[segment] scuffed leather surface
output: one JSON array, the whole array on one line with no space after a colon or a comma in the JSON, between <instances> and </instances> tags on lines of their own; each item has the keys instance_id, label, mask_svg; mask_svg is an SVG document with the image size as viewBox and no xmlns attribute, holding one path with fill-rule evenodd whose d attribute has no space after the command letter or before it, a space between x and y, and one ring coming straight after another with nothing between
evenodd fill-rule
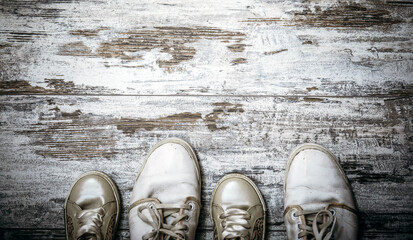
<instances>
[{"instance_id":1,"label":"scuffed leather surface","mask_svg":"<svg viewBox=\"0 0 413 240\"><path fill-rule=\"evenodd\" d=\"M339 203L344 204L351 208L356 209L351 189L346 182L346 177L340 171L333 159L323 152L315 149L306 149L297 154L291 164L286 178L284 198L284 209L289 206L298 205L303 209L309 211L318 211L326 208L329 203ZM347 210L341 208L337 208L337 218L336 229L333 236L337 239L357 239L357 215ZM288 239L297 239L298 230L297 225L300 221L300 218L292 217L293 209L284 215L284 219L286 226Z\"/></svg>"},{"instance_id":2,"label":"scuffed leather surface","mask_svg":"<svg viewBox=\"0 0 413 240\"><path fill-rule=\"evenodd\" d=\"M135 183L130 202L131 204L139 200L150 198L156 199L161 203L165 204L170 203L177 203L181 204L186 203L187 197L193 197L200 202L200 180L198 175L195 161L184 147L177 143L166 143L159 146L151 153ZM138 205L129 211L129 221L131 237L132 240L140 240L143 235L151 231L152 227L146 224L138 217L136 213ZM188 239L194 239L200 210L199 202L194 210L193 217L186 223L190 225L190 230L188 233Z\"/></svg>"}]
</instances>

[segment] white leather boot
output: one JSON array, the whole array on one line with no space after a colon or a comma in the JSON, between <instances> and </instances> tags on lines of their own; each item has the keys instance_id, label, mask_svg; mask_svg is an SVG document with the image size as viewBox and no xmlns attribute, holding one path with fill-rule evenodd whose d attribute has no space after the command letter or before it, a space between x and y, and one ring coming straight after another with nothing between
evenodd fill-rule
<instances>
[{"instance_id":1,"label":"white leather boot","mask_svg":"<svg viewBox=\"0 0 413 240\"><path fill-rule=\"evenodd\" d=\"M160 239L164 240L171 239L183 239L190 240L195 239L195 235L200 211L200 194L201 182L199 165L195 153L189 144L182 140L178 139L167 139L155 145L149 154L139 172L131 197L131 204L129 208L129 216L130 234L132 240L151 239Z\"/></svg>"},{"instance_id":2,"label":"white leather boot","mask_svg":"<svg viewBox=\"0 0 413 240\"><path fill-rule=\"evenodd\" d=\"M290 156L287 164L284 188L284 220L286 227L288 239L352 239L357 239L358 222L357 217L357 212L351 187L343 170L339 164L337 159L326 149L320 145L312 144L304 144L295 149Z\"/></svg>"}]
</instances>

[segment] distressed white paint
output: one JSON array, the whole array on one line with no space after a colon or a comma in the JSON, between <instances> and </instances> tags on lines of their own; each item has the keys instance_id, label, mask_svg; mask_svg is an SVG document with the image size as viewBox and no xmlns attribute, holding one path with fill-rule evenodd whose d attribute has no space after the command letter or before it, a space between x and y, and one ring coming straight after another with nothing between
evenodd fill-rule
<instances>
[{"instance_id":1,"label":"distressed white paint","mask_svg":"<svg viewBox=\"0 0 413 240\"><path fill-rule=\"evenodd\" d=\"M12 53L19 68L19 73L4 80L26 80L35 86L47 86L44 82L46 78L60 78L78 85L101 86L116 90L120 93L143 94L177 94L292 95L299 94L322 95L355 95L386 94L412 84L412 25L408 23L393 24L389 27L375 26L360 28L343 27L339 28L325 28L306 26L289 26L295 14L308 8L314 11L318 6L321 10L353 3L323 2L300 3L237 1L176 1L165 3L161 1L86 1L66 3L35 4L39 9L58 9L57 18L33 17L24 18L14 14L1 14L0 19L1 42L21 48ZM94 53L101 43L128 36L122 33L137 29L150 30L160 26L185 27L209 27L246 34L241 44L247 44L243 52L232 52L226 47L232 43L224 43L219 40L203 39L184 45L194 47L197 52L193 59L181 62L169 71L159 66L156 61L171 58L169 54L160 52L159 47L149 51L132 52L128 54L142 54L144 59L126 62L118 58L89 57L83 56L62 56L58 53L63 45L80 41ZM356 4L364 5L369 9L389 9L389 16L407 21L413 14L401 6L389 5L385 7L362 1ZM35 36L28 42L14 42L11 32L37 32L48 35ZM88 37L69 34L72 30L97 30L105 27L95 36ZM247 21L253 18L281 18L285 22L257 23ZM233 66L231 62L238 58L246 58L246 63ZM288 49L279 53L268 55L264 53ZM16 11L26 13L27 8ZM319 88L310 92L306 88ZM381 53L380 49L392 49ZM313 44L302 44L310 40ZM127 68L131 66L140 66L137 68Z\"/></svg>"},{"instance_id":2,"label":"distressed white paint","mask_svg":"<svg viewBox=\"0 0 413 240\"><path fill-rule=\"evenodd\" d=\"M63 201L73 180L84 171L95 169L107 172L119 186L123 201L123 209L118 239L128 239L126 210L135 177L145 155L156 142L167 137L182 137L193 145L200 159L203 181L203 207L198 232L198 239L212 239L212 224L208 216L208 203L214 183L227 172L238 171L252 177L263 193L269 208L268 239L284 237L282 219L282 190L285 162L291 149L302 142L316 142L324 145L338 156L351 181L362 214L361 235L362 239L410 238L413 219L411 215L412 163L412 133L413 33L411 4L395 4L388 1L321 1L299 2L269 1L201 1L197 0L155 1L110 0L96 1L55 1L41 2L16 0L0 2L0 81L24 80L30 84L21 89L5 84L0 97L0 193L1 228L7 228L4 235L11 240L20 234L34 238L64 239L62 208ZM134 48L135 40L141 36L135 32L152 31L154 40L170 41L171 37L164 32L155 32L159 27L186 27L195 34L194 39L178 46L191 53L191 47L196 51L192 59L182 61L170 68L162 68L158 61L172 60L174 55L158 46L148 50L126 51L123 57L142 58L127 61L123 59L97 56L102 43L110 43L119 38L132 38L128 43ZM317 26L311 23L311 15L302 17L308 22L297 22L297 16L309 10L316 15L332 9L341 10L347 6L364 7L373 14L385 13L383 19L371 24L367 14L365 22L349 11L349 21L360 21L361 26ZM96 35L85 36L72 34L79 30L96 31ZM245 50L231 51L227 46L245 43ZM209 29L213 34L197 35L199 29ZM48 85L48 79L64 79L56 85ZM64 47L75 42L65 55ZM233 64L234 59L244 63ZM259 23L252 19L265 19ZM33 89L35 85L46 89Z\"/></svg>"},{"instance_id":3,"label":"distressed white paint","mask_svg":"<svg viewBox=\"0 0 413 240\"><path fill-rule=\"evenodd\" d=\"M286 159L291 150L300 143L317 142L326 146L339 157L351 181L360 210L379 218L383 215L410 211L410 195L408 191L412 186L410 172L402 169L409 164L408 137L412 133L404 130L411 127L412 99L397 100L370 98L326 98L313 102L297 99L250 97L146 97L121 96L86 97L62 96L14 97L6 96L0 98L3 111L0 119L2 172L1 177L3 197L0 201L2 208L15 209L3 215L2 225L9 228L18 223L20 228L62 228L62 204L72 181L82 172L93 169L107 172L118 184L123 201L121 229L127 229L126 212L130 192L137 172L150 148L158 141L167 137L181 137L190 142L198 154L201 167L203 186L202 194L203 206L200 222L199 233L203 240L212 229L208 211L208 202L215 182L227 172L242 172L253 178L263 193L269 209L268 234L283 233L282 216L282 189ZM221 109L214 120L218 129L212 131L208 127L208 115L216 109ZM165 117L180 113L199 114L199 119L171 118L162 121ZM121 120L126 118L136 121L134 131L122 130L127 124ZM362 229L364 234L375 234L376 229ZM382 174L382 178L370 179L368 174ZM89 157L76 154L88 151L95 154ZM80 115L66 117L63 113L75 113L80 110ZM153 129L144 129L148 122L154 125ZM378 220L366 218L369 225ZM397 219L402 220L407 217L400 215ZM113 153L106 158L104 153ZM81 141L78 145L73 141Z\"/></svg>"}]
</instances>

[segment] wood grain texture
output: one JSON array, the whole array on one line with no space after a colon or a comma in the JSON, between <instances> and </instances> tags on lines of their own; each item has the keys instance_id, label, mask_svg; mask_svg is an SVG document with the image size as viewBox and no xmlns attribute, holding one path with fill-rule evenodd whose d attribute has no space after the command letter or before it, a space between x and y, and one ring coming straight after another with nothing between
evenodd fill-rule
<instances>
[{"instance_id":1,"label":"wood grain texture","mask_svg":"<svg viewBox=\"0 0 413 240\"><path fill-rule=\"evenodd\" d=\"M107 172L119 186L123 204L120 229L128 230L126 211L135 177L147 152L157 142L167 137L180 137L190 142L198 153L202 175L202 210L199 227L199 239L208 239L212 232L208 204L213 187L221 177L230 172L242 172L254 180L264 195L269 211L268 223L269 235L283 236L284 227L282 217L282 190L286 160L291 150L300 143L316 142L325 146L337 155L352 184L361 214L361 237L366 238L376 238L383 233L402 237L411 232L413 225L410 200L412 196L412 124L413 98L390 99L376 98L321 98L315 101L302 98L177 96L173 97L91 96L4 96L0 98L1 119L0 123L2 164L0 209L2 213L0 225L6 229L14 229L16 225L23 229L50 229L44 233L50 236L63 227L62 208L66 194L73 180L83 172L92 169ZM24 234L16 230L4 231L8 234Z\"/></svg>"},{"instance_id":2,"label":"wood grain texture","mask_svg":"<svg viewBox=\"0 0 413 240\"><path fill-rule=\"evenodd\" d=\"M286 3L282 1L210 1L206 2L179 0L167 3L160 1L60 1L5 0L1 2L0 29L0 81L25 81L34 87L50 88L50 79L73 84L80 94L106 94L227 95L306 95L345 96L412 95L413 43L412 8L410 2L362 1L323 1ZM1 90L2 95L16 90L6 87ZM67 93L74 88L61 88L56 92Z\"/></svg>"},{"instance_id":3,"label":"wood grain texture","mask_svg":"<svg viewBox=\"0 0 413 240\"><path fill-rule=\"evenodd\" d=\"M129 239L126 209L137 172L150 147L166 137L180 137L191 143L198 155L202 174L202 210L196 239L212 239L212 225L208 212L210 196L215 183L228 172L241 172L252 178L262 191L269 209L267 239L286 239L282 216L282 189L286 160L293 147L305 142L315 142L323 145L337 155L351 182L360 211L360 239L411 239L413 235L413 209L411 205L413 182L413 24L413 1L373 0L349 1L224 1L176 0L172 1L98 0L2 0L0 7L0 239L64 239L63 204L69 187L78 175L88 170L99 170L108 173L119 187L122 199L122 214L117 239Z\"/></svg>"}]
</instances>

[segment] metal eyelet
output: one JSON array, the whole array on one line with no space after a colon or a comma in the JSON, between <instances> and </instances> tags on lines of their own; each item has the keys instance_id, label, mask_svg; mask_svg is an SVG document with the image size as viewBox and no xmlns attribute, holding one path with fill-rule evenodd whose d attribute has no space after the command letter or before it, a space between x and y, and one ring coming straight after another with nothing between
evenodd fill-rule
<instances>
[{"instance_id":1,"label":"metal eyelet","mask_svg":"<svg viewBox=\"0 0 413 240\"><path fill-rule=\"evenodd\" d=\"M335 216L336 214L336 210L333 208L332 207L329 211L331 212L332 216Z\"/></svg>"},{"instance_id":2,"label":"metal eyelet","mask_svg":"<svg viewBox=\"0 0 413 240\"><path fill-rule=\"evenodd\" d=\"M297 211L293 211L295 212L292 212L291 217L292 220L297 221L295 220L299 219L299 216L297 216Z\"/></svg>"},{"instance_id":3,"label":"metal eyelet","mask_svg":"<svg viewBox=\"0 0 413 240\"><path fill-rule=\"evenodd\" d=\"M188 205L189 205L189 211L192 211L194 209L194 205L191 201Z\"/></svg>"}]
</instances>

